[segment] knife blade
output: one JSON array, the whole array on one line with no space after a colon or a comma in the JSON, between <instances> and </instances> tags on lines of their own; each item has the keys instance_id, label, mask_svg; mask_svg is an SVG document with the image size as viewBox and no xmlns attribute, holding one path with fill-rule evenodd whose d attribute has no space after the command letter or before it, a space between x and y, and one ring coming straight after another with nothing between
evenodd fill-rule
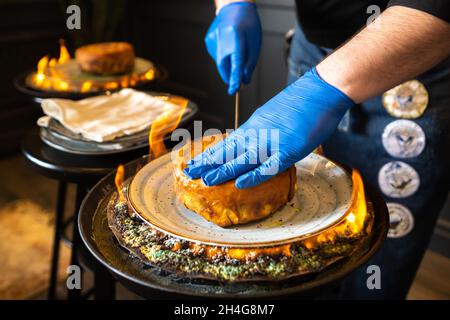
<instances>
[{"instance_id":1,"label":"knife blade","mask_svg":"<svg viewBox=\"0 0 450 320\"><path fill-rule=\"evenodd\" d=\"M235 95L235 116L234 125L235 131L238 127L239 119L239 91L237 91Z\"/></svg>"}]
</instances>

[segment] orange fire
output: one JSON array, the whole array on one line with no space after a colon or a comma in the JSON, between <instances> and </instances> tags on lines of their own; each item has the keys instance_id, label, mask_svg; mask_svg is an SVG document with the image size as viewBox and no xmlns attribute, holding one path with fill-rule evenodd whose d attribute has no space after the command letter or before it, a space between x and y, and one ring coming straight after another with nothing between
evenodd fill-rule
<instances>
[{"instance_id":1,"label":"orange fire","mask_svg":"<svg viewBox=\"0 0 450 320\"><path fill-rule=\"evenodd\" d=\"M90 81L87 81L83 82L83 83L81 87L81 92L89 92L92 87L92 82Z\"/></svg>"},{"instance_id":2,"label":"orange fire","mask_svg":"<svg viewBox=\"0 0 450 320\"><path fill-rule=\"evenodd\" d=\"M49 58L48 56L44 56L44 57L40 59L37 65L37 71L35 76L35 80L36 84L41 85L44 83L46 76L46 70L49 63Z\"/></svg>"},{"instance_id":3,"label":"orange fire","mask_svg":"<svg viewBox=\"0 0 450 320\"><path fill-rule=\"evenodd\" d=\"M136 74L134 73L125 75L114 81L110 81L106 82L100 81L95 82L87 80L83 81L78 81L67 79L62 79L58 67L65 64L71 60L71 56L66 46L64 39L60 39L59 44L60 44L59 57L50 59L49 56L45 56L39 60L35 74L31 78L32 84L41 89L49 90L87 93L89 92L113 90L117 90L122 88L133 87L139 83L151 81L156 77L156 69L152 68L144 73L142 74Z\"/></svg>"},{"instance_id":4,"label":"orange fire","mask_svg":"<svg viewBox=\"0 0 450 320\"><path fill-rule=\"evenodd\" d=\"M352 199L352 204L348 211L345 219L336 226L330 229L324 231L317 235L302 241L306 248L310 249L324 242L333 242L338 236L343 235L348 236L355 235L362 231L363 229L367 213L367 208L364 187L360 173L354 169L352 173L353 188Z\"/></svg>"},{"instance_id":5,"label":"orange fire","mask_svg":"<svg viewBox=\"0 0 450 320\"><path fill-rule=\"evenodd\" d=\"M345 218L339 224L316 235L301 241L302 245L311 250L326 242L333 243L341 236L346 237L356 236L363 231L368 213L363 181L361 175L357 170L353 170L352 175L353 188L352 195L352 203L346 214ZM284 256L289 257L292 255L291 248L291 244L281 245L272 247L254 248L230 248L205 245L192 242L188 244L190 251L195 255L205 254L209 259L213 259L219 256L226 256L232 259L243 260L253 260L261 255L274 256ZM117 170L115 181L119 196L119 201L126 201L122 192L122 188L124 180L124 168L121 164ZM167 123L163 121L171 118L166 115L158 117L158 127L167 124L163 131L165 133L172 129L177 128L170 121ZM182 249L182 244L176 241L172 246L171 250L176 252ZM154 146L158 145L159 150L165 149L165 147L159 147L158 142L163 144L163 140L150 140ZM370 233L372 225L368 223L365 232ZM156 135L150 134L150 137L156 137L161 138L161 133ZM151 149L154 155L156 149ZM177 119L180 119L178 112ZM172 114L172 120L175 114Z\"/></svg>"},{"instance_id":6,"label":"orange fire","mask_svg":"<svg viewBox=\"0 0 450 320\"><path fill-rule=\"evenodd\" d=\"M53 82L53 87L59 91L67 91L69 89L69 85L66 81L59 79L55 79Z\"/></svg>"},{"instance_id":7,"label":"orange fire","mask_svg":"<svg viewBox=\"0 0 450 320\"><path fill-rule=\"evenodd\" d=\"M70 86L68 82L64 80L54 76L54 68L58 65L62 65L72 58L71 57L65 45L65 41L62 39L60 39L60 53L58 59L54 58L50 59L47 55L40 59L37 65L37 69L33 79L35 85L44 89L54 89L60 91L68 91Z\"/></svg>"},{"instance_id":8,"label":"orange fire","mask_svg":"<svg viewBox=\"0 0 450 320\"><path fill-rule=\"evenodd\" d=\"M152 69L148 71L144 74L144 78L148 80L153 80L155 77L155 71L156 70Z\"/></svg>"},{"instance_id":9,"label":"orange fire","mask_svg":"<svg viewBox=\"0 0 450 320\"><path fill-rule=\"evenodd\" d=\"M150 155L156 158L167 152L163 139L165 135L175 130L179 123L186 107L188 104L188 100L180 97L160 97L168 100L168 101L180 106L182 107L174 111L172 110L168 110L159 116L154 120L150 129L149 135ZM126 200L122 190L125 177L125 171L124 167L121 163L117 169L115 177L115 184L119 197L119 202L125 202ZM136 171L139 171L140 167L139 165Z\"/></svg>"},{"instance_id":10,"label":"orange fire","mask_svg":"<svg viewBox=\"0 0 450 320\"><path fill-rule=\"evenodd\" d=\"M58 61L59 64L63 64L67 62L67 61L71 59L71 57L65 45L65 41L64 39L60 39L59 41L60 45L60 52L59 56Z\"/></svg>"},{"instance_id":11,"label":"orange fire","mask_svg":"<svg viewBox=\"0 0 450 320\"><path fill-rule=\"evenodd\" d=\"M48 66L51 68L55 67L58 63L58 60L55 58L53 58L49 61Z\"/></svg>"},{"instance_id":12,"label":"orange fire","mask_svg":"<svg viewBox=\"0 0 450 320\"><path fill-rule=\"evenodd\" d=\"M153 158L157 158L166 153L167 151L164 142L164 137L169 133L176 129L188 104L188 100L184 98L178 97L170 97L166 100L182 107L176 111L168 110L156 118L153 122L150 129L149 136L150 156L153 156Z\"/></svg>"},{"instance_id":13,"label":"orange fire","mask_svg":"<svg viewBox=\"0 0 450 320\"><path fill-rule=\"evenodd\" d=\"M213 259L219 255L225 255L231 259L244 260L253 260L259 256L263 255L272 256L276 256L283 255L289 257L291 256L291 245L289 244L272 247L264 248L257 248L253 249L243 248L229 248L203 245L195 243L191 243L189 247L193 254L197 255L204 253L209 259ZM177 242L172 249L174 251L180 250L181 246Z\"/></svg>"},{"instance_id":14,"label":"orange fire","mask_svg":"<svg viewBox=\"0 0 450 320\"><path fill-rule=\"evenodd\" d=\"M308 249L312 249L323 243L328 242L333 243L340 236L350 237L363 231L367 213L366 201L363 182L359 172L353 169L352 175L353 187L352 200L352 204L347 213L345 219L336 226L300 242ZM211 259L219 255L225 255L232 259L245 260L252 260L261 255L278 256L278 255L291 256L291 245L289 244L272 247L262 248L225 248L191 243L189 247L193 254L204 254ZM173 252L178 250L182 247L178 243L172 248ZM366 232L370 233L371 225L368 225Z\"/></svg>"},{"instance_id":15,"label":"orange fire","mask_svg":"<svg viewBox=\"0 0 450 320\"><path fill-rule=\"evenodd\" d=\"M122 190L125 177L125 170L123 165L121 164L120 164L117 169L117 171L115 177L115 184L117 191L119 195L119 202L122 203L126 201L123 193Z\"/></svg>"}]
</instances>

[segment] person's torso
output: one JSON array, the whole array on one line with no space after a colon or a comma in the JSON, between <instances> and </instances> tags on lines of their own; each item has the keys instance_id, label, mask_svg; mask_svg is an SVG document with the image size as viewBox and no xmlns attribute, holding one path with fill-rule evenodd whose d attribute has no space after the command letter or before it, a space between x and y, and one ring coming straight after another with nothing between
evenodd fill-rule
<instances>
[{"instance_id":1,"label":"person's torso","mask_svg":"<svg viewBox=\"0 0 450 320\"><path fill-rule=\"evenodd\" d=\"M390 1L386 0L296 0L298 20L308 40L319 46L330 48L335 48L341 44L365 25L367 21L375 12L371 6L377 6L382 12Z\"/></svg>"}]
</instances>

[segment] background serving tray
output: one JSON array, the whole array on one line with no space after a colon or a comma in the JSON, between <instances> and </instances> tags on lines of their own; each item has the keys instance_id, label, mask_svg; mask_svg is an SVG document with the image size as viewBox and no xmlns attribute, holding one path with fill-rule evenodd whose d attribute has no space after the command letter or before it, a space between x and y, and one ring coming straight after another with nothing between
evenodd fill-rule
<instances>
[{"instance_id":1,"label":"background serving tray","mask_svg":"<svg viewBox=\"0 0 450 320\"><path fill-rule=\"evenodd\" d=\"M98 142L86 140L79 134L74 133L66 128L55 119L51 119L46 127L42 127L40 130L41 139L47 144L56 149L74 154L89 155L104 155L118 153L143 148L148 146L148 140L149 128L131 135L119 137L113 140L100 143ZM190 99L178 127L183 127L192 121L197 114L199 110L198 106L193 102ZM180 97L165 93L151 92L146 92L151 95L164 97L168 99L180 99Z\"/></svg>"},{"instance_id":2,"label":"background serving tray","mask_svg":"<svg viewBox=\"0 0 450 320\"><path fill-rule=\"evenodd\" d=\"M67 82L69 84L69 88L65 91L78 93L81 92L82 84L88 80L94 88L97 86L101 87L106 84L114 82L119 86L116 87L120 88L120 82L124 80L129 80L130 78L134 78L136 83L139 82L147 82L153 80L157 70L152 62L142 58L136 57L134 66L131 72L125 74L113 75L100 75L83 71L81 69L79 65L75 59L71 59L63 64L58 64L52 69L53 75L53 77ZM46 91L52 91L55 89L37 86L34 82L35 73L30 73L25 79L26 85L32 89ZM153 72L153 77L149 79L141 79L145 73L150 71ZM93 92L101 92L103 89L94 89L89 91ZM52 76L48 76L50 80L53 80Z\"/></svg>"}]
</instances>

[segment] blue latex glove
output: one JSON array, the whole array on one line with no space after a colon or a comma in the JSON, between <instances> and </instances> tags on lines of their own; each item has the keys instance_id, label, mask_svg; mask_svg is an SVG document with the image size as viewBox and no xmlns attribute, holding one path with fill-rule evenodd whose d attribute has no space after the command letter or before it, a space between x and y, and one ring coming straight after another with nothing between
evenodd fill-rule
<instances>
[{"instance_id":1,"label":"blue latex glove","mask_svg":"<svg viewBox=\"0 0 450 320\"><path fill-rule=\"evenodd\" d=\"M219 184L235 178L237 188L246 188L255 186L269 179L280 172L285 170L309 154L317 147L329 138L336 129L345 112L354 105L353 101L338 89L325 82L317 73L315 67L289 86L258 109L254 113L245 123L225 139L196 157L189 162L185 172L187 176L193 179L201 177L204 183L209 186ZM269 139L268 143L264 143L263 137L258 133L260 129L269 129L273 132L278 132L278 141Z\"/></svg>"},{"instance_id":2,"label":"blue latex glove","mask_svg":"<svg viewBox=\"0 0 450 320\"><path fill-rule=\"evenodd\" d=\"M238 90L242 82L249 83L259 55L261 44L261 26L255 3L246 2L235 2L227 5L221 8L211 25L205 37L205 42L208 52L216 63L220 75L225 83L229 86L228 93L232 95Z\"/></svg>"}]
</instances>

